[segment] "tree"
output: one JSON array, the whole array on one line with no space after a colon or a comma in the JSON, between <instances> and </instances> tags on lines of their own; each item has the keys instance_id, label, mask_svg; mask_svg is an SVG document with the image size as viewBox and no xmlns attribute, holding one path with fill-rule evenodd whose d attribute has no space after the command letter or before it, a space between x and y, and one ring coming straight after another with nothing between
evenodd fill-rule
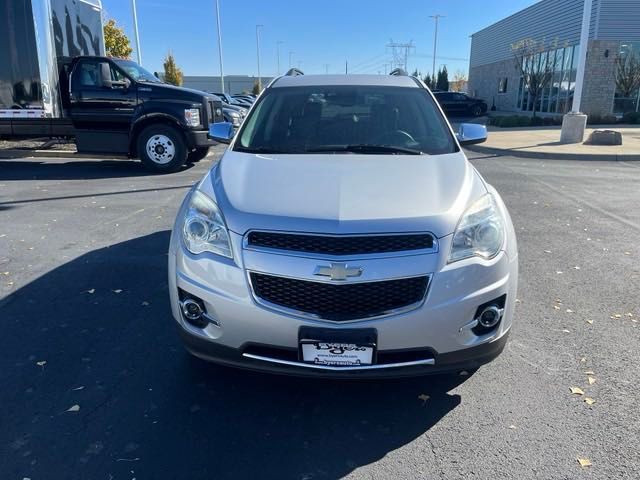
<instances>
[{"instance_id":1,"label":"tree","mask_svg":"<svg viewBox=\"0 0 640 480\"><path fill-rule=\"evenodd\" d=\"M260 86L258 82L259 81L255 81L252 90L252 94L257 95L261 94L260 93Z\"/></svg>"},{"instance_id":2,"label":"tree","mask_svg":"<svg viewBox=\"0 0 640 480\"><path fill-rule=\"evenodd\" d=\"M164 69L164 81L170 84L178 86L182 85L183 81L183 74L180 68L177 67L175 60L171 52L169 52L165 58L163 65Z\"/></svg>"},{"instance_id":3,"label":"tree","mask_svg":"<svg viewBox=\"0 0 640 480\"><path fill-rule=\"evenodd\" d=\"M468 81L466 73L461 70L457 70L454 75L453 79L450 83L450 87L451 91L460 92L465 91L466 87Z\"/></svg>"},{"instance_id":4,"label":"tree","mask_svg":"<svg viewBox=\"0 0 640 480\"><path fill-rule=\"evenodd\" d=\"M449 86L448 73L446 65L439 69L438 72L436 82L436 87L438 90L447 91L449 90Z\"/></svg>"},{"instance_id":5,"label":"tree","mask_svg":"<svg viewBox=\"0 0 640 480\"><path fill-rule=\"evenodd\" d=\"M416 68L412 74L410 75L417 78L420 78L420 73L417 68Z\"/></svg>"},{"instance_id":6,"label":"tree","mask_svg":"<svg viewBox=\"0 0 640 480\"><path fill-rule=\"evenodd\" d=\"M430 75L428 74L427 74L423 77L423 81L429 89L434 89L434 83Z\"/></svg>"},{"instance_id":7,"label":"tree","mask_svg":"<svg viewBox=\"0 0 640 480\"><path fill-rule=\"evenodd\" d=\"M119 58L129 59L132 52L132 48L129 40L125 33L123 28L118 26L114 19L109 19L103 26L104 37L106 53L109 56Z\"/></svg>"},{"instance_id":8,"label":"tree","mask_svg":"<svg viewBox=\"0 0 640 480\"><path fill-rule=\"evenodd\" d=\"M532 104L533 116L535 118L538 106L537 101L543 91L549 84L552 78L554 68L553 61L548 56L548 51L557 49L557 41L552 45L547 45L544 40L538 41L531 39L524 39L512 45L512 49L516 70L518 70L523 80L524 89L528 92L529 100Z\"/></svg>"},{"instance_id":9,"label":"tree","mask_svg":"<svg viewBox=\"0 0 640 480\"><path fill-rule=\"evenodd\" d=\"M616 92L619 97L626 99L636 96L640 85L640 57L629 50L628 52L621 52L616 59ZM635 110L635 104L632 109Z\"/></svg>"}]
</instances>

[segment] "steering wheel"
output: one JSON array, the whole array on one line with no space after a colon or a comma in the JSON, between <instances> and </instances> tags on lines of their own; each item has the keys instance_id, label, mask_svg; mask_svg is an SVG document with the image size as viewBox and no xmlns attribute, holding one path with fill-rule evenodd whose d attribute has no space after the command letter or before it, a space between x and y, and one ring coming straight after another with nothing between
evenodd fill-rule
<instances>
[{"instance_id":1,"label":"steering wheel","mask_svg":"<svg viewBox=\"0 0 640 480\"><path fill-rule=\"evenodd\" d=\"M398 143L402 145L417 144L416 140L412 136L412 135L407 132L403 130L396 130L392 132L388 132L384 134L382 139L384 143Z\"/></svg>"}]
</instances>

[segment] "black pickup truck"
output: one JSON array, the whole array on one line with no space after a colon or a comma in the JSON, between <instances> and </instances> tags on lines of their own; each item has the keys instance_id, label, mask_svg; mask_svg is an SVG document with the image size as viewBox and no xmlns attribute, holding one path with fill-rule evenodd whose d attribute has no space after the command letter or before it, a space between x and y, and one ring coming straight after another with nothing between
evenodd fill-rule
<instances>
[{"instance_id":1,"label":"black pickup truck","mask_svg":"<svg viewBox=\"0 0 640 480\"><path fill-rule=\"evenodd\" d=\"M100 0L43 0L36 2L21 0L0 0L0 138L19 138L60 137L74 139L79 153L102 153L140 158L147 167L158 172L177 171L185 162L202 160L213 143L208 134L210 124L223 120L222 103L218 97L203 92L176 87L164 83L133 61L105 57L102 21L102 6Z\"/></svg>"}]
</instances>

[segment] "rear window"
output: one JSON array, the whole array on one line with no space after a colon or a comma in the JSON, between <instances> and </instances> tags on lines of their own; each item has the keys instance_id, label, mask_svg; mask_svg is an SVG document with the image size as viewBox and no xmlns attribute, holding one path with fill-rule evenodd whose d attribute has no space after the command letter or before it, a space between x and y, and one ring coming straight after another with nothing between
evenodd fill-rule
<instances>
[{"instance_id":1,"label":"rear window","mask_svg":"<svg viewBox=\"0 0 640 480\"><path fill-rule=\"evenodd\" d=\"M446 122L426 90L418 88L379 86L306 86L302 87L278 87L267 90L263 95L249 117L245 121L235 145L235 150L248 152L293 153L312 153L336 147L336 153L341 153L340 147L353 146L381 146L415 150L427 154L444 154L456 151L456 146Z\"/></svg>"}]
</instances>

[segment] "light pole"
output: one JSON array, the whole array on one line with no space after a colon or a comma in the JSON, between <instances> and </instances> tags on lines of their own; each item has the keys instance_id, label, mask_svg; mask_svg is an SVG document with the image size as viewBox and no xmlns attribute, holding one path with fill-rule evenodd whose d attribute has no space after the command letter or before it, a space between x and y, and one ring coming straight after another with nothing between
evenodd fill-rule
<instances>
[{"instance_id":1,"label":"light pole","mask_svg":"<svg viewBox=\"0 0 640 480\"><path fill-rule=\"evenodd\" d=\"M289 51L289 69L292 68L292 57L295 52L291 51Z\"/></svg>"},{"instance_id":2,"label":"light pole","mask_svg":"<svg viewBox=\"0 0 640 480\"><path fill-rule=\"evenodd\" d=\"M220 71L221 93L225 94L224 81L223 62L222 45L222 41L220 19L219 4L219 0L215 0L216 10L217 29L218 41L219 61Z\"/></svg>"},{"instance_id":3,"label":"light pole","mask_svg":"<svg viewBox=\"0 0 640 480\"><path fill-rule=\"evenodd\" d=\"M438 27L439 19L445 17L442 15L436 14L438 15L433 15L429 17L435 19L435 23L434 42L433 54L432 77L435 78L436 57L437 53L437 45L438 31Z\"/></svg>"},{"instance_id":4,"label":"light pole","mask_svg":"<svg viewBox=\"0 0 640 480\"><path fill-rule=\"evenodd\" d=\"M131 4L132 6L133 20L134 32L136 44L136 52L138 64L142 65L142 59L140 45L138 29L137 13L136 4L136 0L132 0Z\"/></svg>"},{"instance_id":5,"label":"light pole","mask_svg":"<svg viewBox=\"0 0 640 480\"><path fill-rule=\"evenodd\" d=\"M257 57L258 79L258 88L260 92L262 89L261 77L260 66L260 52L259 33L259 29L263 27L263 25L259 24L257 25L256 26L256 35Z\"/></svg>"},{"instance_id":6,"label":"light pole","mask_svg":"<svg viewBox=\"0 0 640 480\"><path fill-rule=\"evenodd\" d=\"M280 45L284 43L283 41L277 41L277 45L276 43L277 49L277 75L280 75Z\"/></svg>"},{"instance_id":7,"label":"light pole","mask_svg":"<svg viewBox=\"0 0 640 480\"><path fill-rule=\"evenodd\" d=\"M580 40L579 53L572 109L568 114L564 115L560 139L561 143L582 143L585 131L587 119L587 115L580 112L582 91L584 81L586 60L592 7L592 0L584 0L584 5Z\"/></svg>"}]
</instances>

